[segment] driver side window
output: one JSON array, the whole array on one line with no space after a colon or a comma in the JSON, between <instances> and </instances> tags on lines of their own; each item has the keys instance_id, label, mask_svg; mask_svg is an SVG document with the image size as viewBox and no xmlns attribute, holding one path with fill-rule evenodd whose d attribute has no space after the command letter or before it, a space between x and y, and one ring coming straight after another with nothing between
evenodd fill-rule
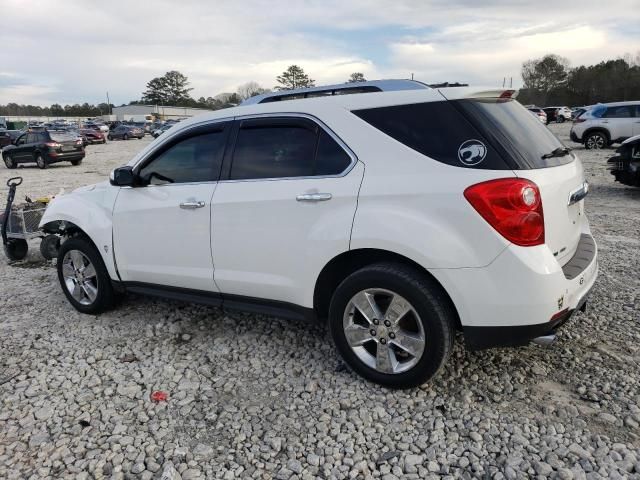
<instances>
[{"instance_id":1,"label":"driver side window","mask_svg":"<svg viewBox=\"0 0 640 480\"><path fill-rule=\"evenodd\" d=\"M226 138L223 131L217 131L190 137L180 141L161 154L140 170L139 175L145 184L159 185L170 183L181 183L217 181L219 178Z\"/></svg>"}]
</instances>

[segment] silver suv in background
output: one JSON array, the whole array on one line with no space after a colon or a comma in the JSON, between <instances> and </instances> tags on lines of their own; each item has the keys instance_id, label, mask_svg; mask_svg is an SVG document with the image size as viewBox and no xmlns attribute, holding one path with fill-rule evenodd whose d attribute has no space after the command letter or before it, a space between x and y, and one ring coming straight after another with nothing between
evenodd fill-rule
<instances>
[{"instance_id":1,"label":"silver suv in background","mask_svg":"<svg viewBox=\"0 0 640 480\"><path fill-rule=\"evenodd\" d=\"M640 101L629 101L594 105L575 119L569 136L573 142L584 144L586 149L600 149L605 148L615 143L619 143L630 137L640 134Z\"/></svg>"}]
</instances>

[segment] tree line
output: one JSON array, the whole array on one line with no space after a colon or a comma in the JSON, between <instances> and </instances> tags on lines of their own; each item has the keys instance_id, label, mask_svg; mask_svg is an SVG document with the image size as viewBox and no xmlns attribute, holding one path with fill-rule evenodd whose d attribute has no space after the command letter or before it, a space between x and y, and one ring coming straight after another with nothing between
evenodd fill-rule
<instances>
[{"instance_id":1,"label":"tree line","mask_svg":"<svg viewBox=\"0 0 640 480\"><path fill-rule=\"evenodd\" d=\"M523 63L521 73L524 85L517 97L521 103L542 106L560 105L573 106L594 105L592 104L629 100L640 100L640 51L634 57L628 54L620 58L603 61L595 65L571 67L567 59L554 54L548 54L541 58L529 60Z\"/></svg>"}]
</instances>

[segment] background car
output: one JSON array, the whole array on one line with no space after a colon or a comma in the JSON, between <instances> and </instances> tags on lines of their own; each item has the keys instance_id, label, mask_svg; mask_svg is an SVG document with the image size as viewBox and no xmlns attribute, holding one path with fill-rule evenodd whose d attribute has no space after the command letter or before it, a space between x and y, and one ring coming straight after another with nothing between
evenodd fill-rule
<instances>
[{"instance_id":1,"label":"background car","mask_svg":"<svg viewBox=\"0 0 640 480\"><path fill-rule=\"evenodd\" d=\"M622 142L621 146L616 150L616 154L608 160L608 166L610 173L614 176L616 181L626 185L640 187L640 135L629 138Z\"/></svg>"},{"instance_id":2,"label":"background car","mask_svg":"<svg viewBox=\"0 0 640 480\"><path fill-rule=\"evenodd\" d=\"M548 122L547 116L544 110L540 108L536 107L527 107L527 109L531 112L536 115L541 122L546 125Z\"/></svg>"},{"instance_id":3,"label":"background car","mask_svg":"<svg viewBox=\"0 0 640 480\"><path fill-rule=\"evenodd\" d=\"M640 134L640 100L630 102L619 102L596 105L584 112L575 120L570 133L570 137L573 142L584 144L586 149L600 149L605 148L615 143L619 143L633 136Z\"/></svg>"},{"instance_id":4,"label":"background car","mask_svg":"<svg viewBox=\"0 0 640 480\"><path fill-rule=\"evenodd\" d=\"M560 123L571 119L571 111L569 107L563 106L554 106L550 107L546 107L542 110L547 114L547 122L549 123L553 121Z\"/></svg>"},{"instance_id":5,"label":"background car","mask_svg":"<svg viewBox=\"0 0 640 480\"><path fill-rule=\"evenodd\" d=\"M12 144L12 140L11 136L6 129L1 129L0 132L0 149Z\"/></svg>"},{"instance_id":6,"label":"background car","mask_svg":"<svg viewBox=\"0 0 640 480\"><path fill-rule=\"evenodd\" d=\"M16 167L19 163L28 163L35 162L39 168L44 169L50 164L69 160L74 165L79 165L84 157L85 153L82 141L73 134L66 131L45 131L30 131L23 134L17 139L14 145L10 145L3 149L2 156L6 167L11 169Z\"/></svg>"},{"instance_id":7,"label":"background car","mask_svg":"<svg viewBox=\"0 0 640 480\"><path fill-rule=\"evenodd\" d=\"M121 124L114 129L109 132L107 137L109 140L118 139L127 140L130 138L136 138L141 139L145 136L144 130L138 127L134 126Z\"/></svg>"},{"instance_id":8,"label":"background car","mask_svg":"<svg viewBox=\"0 0 640 480\"><path fill-rule=\"evenodd\" d=\"M167 124L169 125L165 125L153 131L152 134L153 137L156 138L158 137L169 129L174 125L172 124Z\"/></svg>"},{"instance_id":9,"label":"background car","mask_svg":"<svg viewBox=\"0 0 640 480\"><path fill-rule=\"evenodd\" d=\"M85 145L90 144L99 143L103 144L106 143L106 139L104 135L101 131L93 129L80 129L79 132L83 139Z\"/></svg>"}]
</instances>

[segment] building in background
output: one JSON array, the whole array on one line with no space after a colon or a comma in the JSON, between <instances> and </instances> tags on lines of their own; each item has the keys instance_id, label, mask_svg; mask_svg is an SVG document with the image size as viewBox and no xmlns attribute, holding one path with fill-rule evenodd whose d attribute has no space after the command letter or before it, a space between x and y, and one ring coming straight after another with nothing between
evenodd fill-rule
<instances>
[{"instance_id":1,"label":"building in background","mask_svg":"<svg viewBox=\"0 0 640 480\"><path fill-rule=\"evenodd\" d=\"M102 116L106 120L130 121L153 120L154 117L161 120L178 119L190 117L211 111L206 109L170 106L150 105L125 105L127 106L113 107L111 116Z\"/></svg>"}]
</instances>

